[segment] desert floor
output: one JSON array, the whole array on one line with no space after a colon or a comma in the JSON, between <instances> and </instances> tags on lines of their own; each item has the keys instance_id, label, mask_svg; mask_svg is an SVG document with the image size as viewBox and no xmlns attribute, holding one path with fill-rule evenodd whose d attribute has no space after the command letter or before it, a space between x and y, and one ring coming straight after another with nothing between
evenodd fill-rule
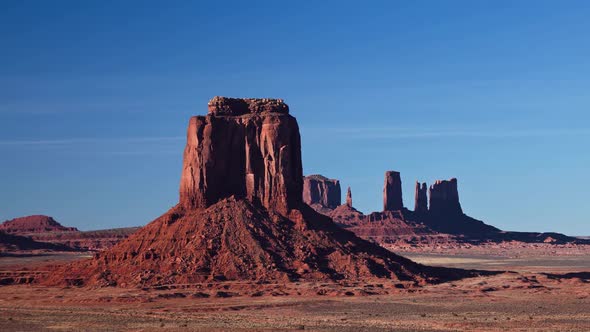
<instances>
[{"instance_id":1,"label":"desert floor","mask_svg":"<svg viewBox=\"0 0 590 332\"><path fill-rule=\"evenodd\" d=\"M309 283L255 285L239 283L203 284L186 287L179 285L168 289L68 288L50 288L24 285L0 287L0 331L162 331L226 331L230 330L251 331L303 330L322 331L590 331L590 273L573 273L557 279L552 273L590 271L590 253L570 255L549 254L541 256L527 255L507 255L493 251L486 255L479 252L472 255L465 253L443 254L408 253L404 255L423 263L456 267L515 271L492 276L475 278L414 289L399 289L390 284L331 284ZM84 258L76 254L38 256L0 257L0 271L12 271L56 262Z\"/></svg>"}]
</instances>

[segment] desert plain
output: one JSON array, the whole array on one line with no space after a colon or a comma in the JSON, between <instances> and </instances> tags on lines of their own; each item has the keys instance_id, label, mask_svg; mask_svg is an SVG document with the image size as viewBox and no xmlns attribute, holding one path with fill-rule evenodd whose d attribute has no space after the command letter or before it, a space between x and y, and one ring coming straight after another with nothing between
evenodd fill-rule
<instances>
[{"instance_id":1,"label":"desert plain","mask_svg":"<svg viewBox=\"0 0 590 332\"><path fill-rule=\"evenodd\" d=\"M581 245L574 248L547 244L525 245L507 245L479 250L439 249L437 253L397 252L420 263L440 266L506 271L496 275L471 278L416 288L405 288L386 280L382 283L364 283L352 282L328 283L316 282L251 284L247 282L208 283L150 288L135 288L49 287L30 285L12 285L0 287L0 331L284 331L297 330L322 331L590 331L590 273L579 273L590 269L590 246ZM52 253L45 255L16 255L0 258L2 274L40 270L44 265L89 258L87 253Z\"/></svg>"}]
</instances>

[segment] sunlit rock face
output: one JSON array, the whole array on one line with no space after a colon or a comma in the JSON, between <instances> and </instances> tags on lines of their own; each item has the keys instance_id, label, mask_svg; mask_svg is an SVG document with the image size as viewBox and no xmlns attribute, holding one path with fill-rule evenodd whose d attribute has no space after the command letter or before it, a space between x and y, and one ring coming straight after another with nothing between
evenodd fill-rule
<instances>
[{"instance_id":1,"label":"sunlit rock face","mask_svg":"<svg viewBox=\"0 0 590 332\"><path fill-rule=\"evenodd\" d=\"M301 196L303 184L300 135L296 119L290 115L288 106L280 99L243 99L220 97L215 97L208 104L209 113L205 116L195 116L190 119L187 134L187 142L184 153L183 168L180 186L180 204L186 208L205 208L225 198L233 196L244 197L253 202L258 202L267 208L285 214L291 209L297 208L302 202Z\"/></svg>"}]
</instances>

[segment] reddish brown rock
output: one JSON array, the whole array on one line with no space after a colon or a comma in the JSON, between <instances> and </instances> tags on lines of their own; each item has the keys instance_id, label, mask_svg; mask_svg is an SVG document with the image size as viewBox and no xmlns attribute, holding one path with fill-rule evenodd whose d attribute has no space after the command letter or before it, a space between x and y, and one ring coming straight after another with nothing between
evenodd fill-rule
<instances>
[{"instance_id":1,"label":"reddish brown rock","mask_svg":"<svg viewBox=\"0 0 590 332\"><path fill-rule=\"evenodd\" d=\"M108 286L145 287L182 284L184 288L200 282L220 282L228 280L267 282L281 282L299 280L320 281L390 279L416 285L443 281L477 275L467 271L422 266L359 238L352 233L338 227L331 219L316 212L302 201L302 182L298 127L296 120L286 113L267 112L268 108L257 102L255 107L266 111L243 114L244 110L232 111L233 99L226 103L216 97L210 104L214 105L212 113L205 117L193 117L190 122L181 187L180 203L158 218L112 248L95 255L94 259L76 262L65 266L51 274L44 284L67 284ZM224 115L214 115L221 109Z\"/></svg>"},{"instance_id":2,"label":"reddish brown rock","mask_svg":"<svg viewBox=\"0 0 590 332\"><path fill-rule=\"evenodd\" d=\"M127 237L138 229L137 227L88 231L80 231L74 227L67 227L62 225L52 217L43 215L35 215L22 217L7 221L0 225L0 230L8 234L20 235L42 243L58 245L53 248L67 248L71 250L85 251L90 250L102 250L111 247L118 242ZM46 247L51 249L51 246Z\"/></svg>"},{"instance_id":3,"label":"reddish brown rock","mask_svg":"<svg viewBox=\"0 0 590 332\"><path fill-rule=\"evenodd\" d=\"M278 113L288 114L289 110L288 105L281 99L259 98L232 98L216 96L209 101L208 106L208 110L209 114L220 116L237 116L247 114Z\"/></svg>"},{"instance_id":4,"label":"reddish brown rock","mask_svg":"<svg viewBox=\"0 0 590 332\"><path fill-rule=\"evenodd\" d=\"M243 197L286 215L290 209L298 207L302 200L301 194L303 183L299 129L295 118L288 114L289 108L281 99L240 99L216 97L209 102L209 114L205 116L195 116L190 119L187 135L187 143L184 153L183 171L180 186L180 204L187 209L208 207L222 199L232 196Z\"/></svg>"},{"instance_id":5,"label":"reddish brown rock","mask_svg":"<svg viewBox=\"0 0 590 332\"><path fill-rule=\"evenodd\" d=\"M347 190L346 201L346 206L350 207L354 206L352 204L352 198L351 189L349 186Z\"/></svg>"},{"instance_id":6,"label":"reddish brown rock","mask_svg":"<svg viewBox=\"0 0 590 332\"><path fill-rule=\"evenodd\" d=\"M439 215L459 215L463 213L460 205L456 177L449 180L437 180L434 184L430 186L429 193L429 210L432 214Z\"/></svg>"},{"instance_id":7,"label":"reddish brown rock","mask_svg":"<svg viewBox=\"0 0 590 332\"><path fill-rule=\"evenodd\" d=\"M46 252L57 251L71 251L72 249L70 247L58 244L35 241L29 237L10 234L0 231L0 253L16 252L23 253L21 252L40 251Z\"/></svg>"},{"instance_id":8,"label":"reddish brown rock","mask_svg":"<svg viewBox=\"0 0 590 332\"><path fill-rule=\"evenodd\" d=\"M403 209L403 205L400 173L395 171L387 171L385 174L385 178L384 187L383 191L384 211L392 211L399 210Z\"/></svg>"},{"instance_id":9,"label":"reddish brown rock","mask_svg":"<svg viewBox=\"0 0 590 332\"><path fill-rule=\"evenodd\" d=\"M25 235L50 232L79 232L75 227L65 227L51 217L43 215L30 215L32 216L21 217L6 221L0 225L0 230L8 234Z\"/></svg>"},{"instance_id":10,"label":"reddish brown rock","mask_svg":"<svg viewBox=\"0 0 590 332\"><path fill-rule=\"evenodd\" d=\"M341 189L339 180L327 178L321 175L312 175L304 177L303 194L303 201L307 204L313 207L317 204L324 208L333 209L341 204Z\"/></svg>"},{"instance_id":11,"label":"reddish brown rock","mask_svg":"<svg viewBox=\"0 0 590 332\"><path fill-rule=\"evenodd\" d=\"M422 183L416 182L415 191L415 204L414 211L418 213L425 213L428 211L427 192L427 187L426 183Z\"/></svg>"}]
</instances>

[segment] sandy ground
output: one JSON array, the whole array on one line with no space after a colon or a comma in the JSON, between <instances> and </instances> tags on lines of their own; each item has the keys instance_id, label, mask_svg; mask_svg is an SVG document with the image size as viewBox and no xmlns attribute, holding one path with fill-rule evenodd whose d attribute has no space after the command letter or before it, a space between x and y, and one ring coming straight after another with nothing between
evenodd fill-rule
<instances>
[{"instance_id":1,"label":"sandy ground","mask_svg":"<svg viewBox=\"0 0 590 332\"><path fill-rule=\"evenodd\" d=\"M590 274L574 274L566 278L555 279L552 275L536 273L539 269L550 272L590 271L590 258L579 256L565 260L559 257L511 258L494 255L419 255L411 258L430 264L472 268L511 267L514 272L488 277L475 278L416 289L398 289L392 284L349 284L343 285L308 283L267 285L219 284L201 284L162 290L106 288L100 289L74 288L47 288L35 286L0 286L0 331L264 331L299 330L324 331L590 331ZM27 257L5 259L0 257L0 267L4 270L16 269L53 259L46 255L43 259ZM54 261L72 260L74 256L56 256ZM260 287L263 291L253 292L251 287Z\"/></svg>"}]
</instances>

